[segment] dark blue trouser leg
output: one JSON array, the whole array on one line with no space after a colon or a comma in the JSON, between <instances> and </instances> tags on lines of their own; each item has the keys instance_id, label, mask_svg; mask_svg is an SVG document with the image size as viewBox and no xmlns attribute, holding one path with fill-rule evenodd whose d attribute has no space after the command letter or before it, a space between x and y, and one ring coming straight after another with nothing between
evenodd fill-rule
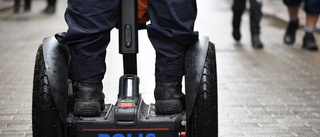
<instances>
[{"instance_id":1,"label":"dark blue trouser leg","mask_svg":"<svg viewBox=\"0 0 320 137\"><path fill-rule=\"evenodd\" d=\"M262 15L261 9L262 7L262 3L257 0L250 0L250 28L251 34L260 34L260 23ZM232 9L234 16L233 15L233 20L237 21L241 21L241 17L246 7L246 0L234 0L233 3ZM234 24L232 24L238 28L240 28L240 22L234 22Z\"/></svg>"},{"instance_id":2,"label":"dark blue trouser leg","mask_svg":"<svg viewBox=\"0 0 320 137\"><path fill-rule=\"evenodd\" d=\"M245 9L246 5L246 0L233 0L232 11L233 12L232 23L233 29L235 29L235 31L236 31L240 30L241 22L243 13Z\"/></svg>"},{"instance_id":3,"label":"dark blue trouser leg","mask_svg":"<svg viewBox=\"0 0 320 137\"><path fill-rule=\"evenodd\" d=\"M303 0L305 1L301 0L283 0L283 3L287 6L300 6L303 1L304 3L304 9L306 13L311 14L320 14L320 0Z\"/></svg>"},{"instance_id":4,"label":"dark blue trouser leg","mask_svg":"<svg viewBox=\"0 0 320 137\"><path fill-rule=\"evenodd\" d=\"M196 2L195 0L149 0L149 12L150 16L151 24L147 26L148 34L150 40L154 47L156 51L156 59L155 74L156 80L163 81L174 81L181 80L184 73L184 59L186 48L194 43L198 40L198 33L193 31L194 24L196 17L197 13Z\"/></svg>"},{"instance_id":5,"label":"dark blue trouser leg","mask_svg":"<svg viewBox=\"0 0 320 137\"><path fill-rule=\"evenodd\" d=\"M260 34L260 23L262 15L262 10L261 12L262 5L262 1L260 0L261 1L255 0L250 0L250 27L251 33L252 35L256 34Z\"/></svg>"},{"instance_id":6,"label":"dark blue trouser leg","mask_svg":"<svg viewBox=\"0 0 320 137\"><path fill-rule=\"evenodd\" d=\"M72 80L81 82L92 83L101 82L104 76L106 69L105 59L106 49L110 40L110 33L111 29L115 27L116 23L117 13L119 4L119 0L68 0L68 7L65 14L65 19L67 23L69 28L67 32L56 36L56 37L60 43L65 44L69 46L71 55L70 70Z\"/></svg>"},{"instance_id":7,"label":"dark blue trouser leg","mask_svg":"<svg viewBox=\"0 0 320 137\"><path fill-rule=\"evenodd\" d=\"M311 14L320 14L320 0L306 0L305 3L304 9L306 13Z\"/></svg>"},{"instance_id":8,"label":"dark blue trouser leg","mask_svg":"<svg viewBox=\"0 0 320 137\"><path fill-rule=\"evenodd\" d=\"M246 0L233 0L233 3L232 8L233 14L236 14L238 16L242 16L243 13L245 9L246 5Z\"/></svg>"},{"instance_id":9,"label":"dark blue trouser leg","mask_svg":"<svg viewBox=\"0 0 320 137\"><path fill-rule=\"evenodd\" d=\"M105 57L105 50L110 40L110 31L116 24L116 16L119 0L83 0L79 1L73 0L68 0L68 7L65 16L69 28L67 32L56 36L59 42L63 44L67 44L70 48L72 58L71 61L70 68L73 80L88 83L94 83L102 80L106 70ZM193 27L197 12L195 0L149 0L150 7L151 25L148 26L148 33L151 41L157 52L155 79L162 81L173 81L180 80L184 74L184 56L187 46L191 45L198 40L198 34L193 31Z\"/></svg>"},{"instance_id":10,"label":"dark blue trouser leg","mask_svg":"<svg viewBox=\"0 0 320 137\"><path fill-rule=\"evenodd\" d=\"M14 6L15 10L19 11L20 5L20 1L22 0L14 0Z\"/></svg>"},{"instance_id":11,"label":"dark blue trouser leg","mask_svg":"<svg viewBox=\"0 0 320 137\"><path fill-rule=\"evenodd\" d=\"M283 3L287 6L299 6L302 2L302 0L283 0Z\"/></svg>"}]
</instances>

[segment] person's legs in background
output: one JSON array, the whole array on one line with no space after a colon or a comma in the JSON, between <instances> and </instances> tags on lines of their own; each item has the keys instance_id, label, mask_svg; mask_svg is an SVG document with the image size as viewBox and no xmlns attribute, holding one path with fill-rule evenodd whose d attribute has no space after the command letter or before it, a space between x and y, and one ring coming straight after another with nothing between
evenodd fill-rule
<instances>
[{"instance_id":1,"label":"person's legs in background","mask_svg":"<svg viewBox=\"0 0 320 137\"><path fill-rule=\"evenodd\" d=\"M43 11L43 13L52 14L54 13L56 8L56 4L57 0L47 0L47 6Z\"/></svg>"},{"instance_id":2,"label":"person's legs in background","mask_svg":"<svg viewBox=\"0 0 320 137\"><path fill-rule=\"evenodd\" d=\"M296 32L299 27L299 22L298 13L300 5L302 1L303 0L283 0L284 4L287 6L289 17L289 23L288 23L284 37L284 43L287 44L291 45L292 44L295 42L295 38Z\"/></svg>"},{"instance_id":3,"label":"person's legs in background","mask_svg":"<svg viewBox=\"0 0 320 137\"><path fill-rule=\"evenodd\" d=\"M25 0L24 9L25 13L26 12L30 11L31 7L31 0Z\"/></svg>"},{"instance_id":4,"label":"person's legs in background","mask_svg":"<svg viewBox=\"0 0 320 137\"><path fill-rule=\"evenodd\" d=\"M14 8L14 13L19 13L20 9L21 0L14 0L14 5L13 10ZM26 12L30 11L31 7L31 0L25 0L24 3L24 12Z\"/></svg>"},{"instance_id":5,"label":"person's legs in background","mask_svg":"<svg viewBox=\"0 0 320 137\"><path fill-rule=\"evenodd\" d=\"M20 1L22 0L14 0L14 13L19 13L20 9Z\"/></svg>"},{"instance_id":6,"label":"person's legs in background","mask_svg":"<svg viewBox=\"0 0 320 137\"><path fill-rule=\"evenodd\" d=\"M246 0L233 0L232 10L233 14L232 21L232 25L233 29L232 34L233 38L237 41L239 41L241 38L240 25L241 27L241 18L246 6Z\"/></svg>"},{"instance_id":7,"label":"person's legs in background","mask_svg":"<svg viewBox=\"0 0 320 137\"><path fill-rule=\"evenodd\" d=\"M250 0L250 24L251 36L252 46L255 48L262 48L263 46L263 45L260 39L260 23L262 16L262 10L261 12L262 5L262 1L260 0Z\"/></svg>"},{"instance_id":8,"label":"person's legs in background","mask_svg":"<svg viewBox=\"0 0 320 137\"><path fill-rule=\"evenodd\" d=\"M312 51L316 51L318 50L318 46L315 39L313 34L319 17L320 11L320 1L318 0L306 0L305 2L305 6L304 8L306 13L306 17L305 34L303 40L303 44L302 48L308 50Z\"/></svg>"}]
</instances>

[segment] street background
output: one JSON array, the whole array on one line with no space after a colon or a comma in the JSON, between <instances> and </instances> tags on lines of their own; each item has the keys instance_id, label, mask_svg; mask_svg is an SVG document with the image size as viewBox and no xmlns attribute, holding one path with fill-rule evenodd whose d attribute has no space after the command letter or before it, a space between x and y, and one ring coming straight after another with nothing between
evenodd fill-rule
<instances>
[{"instance_id":1,"label":"street background","mask_svg":"<svg viewBox=\"0 0 320 137\"><path fill-rule=\"evenodd\" d=\"M286 9L281 0L265 0L263 7L264 16L261 23L261 39L264 45L264 49L254 49L251 45L248 12L243 15L241 28L242 38L239 44L232 39L231 17L231 0L198 0L198 16L195 28L201 36L208 36L216 47L218 79L219 125L219 136L226 137L257 136L261 137L266 136L284 137L301 136L316 137L320 136L320 53L306 51L301 48L305 15L302 9L299 16L301 25L296 38L296 43L291 46L283 44L283 37L288 19ZM46 0L33 0L31 12L25 13L13 14L12 0L0 0L0 137L32 137L31 115L33 75L34 64L37 48L45 37L52 36L56 33L66 31L67 27L64 21L63 16L67 0L58 0L56 14L50 15L40 13L46 7ZM140 90L147 103L153 103L154 74L154 50L147 37L146 31L142 29L139 33L139 41L140 45L138 59L138 74L141 80ZM107 103L115 103L118 90L118 80L122 73L122 57L118 53L118 31L113 29L107 57L108 70L103 82ZM319 22L317 26L318 31L314 36L320 45Z\"/></svg>"}]
</instances>

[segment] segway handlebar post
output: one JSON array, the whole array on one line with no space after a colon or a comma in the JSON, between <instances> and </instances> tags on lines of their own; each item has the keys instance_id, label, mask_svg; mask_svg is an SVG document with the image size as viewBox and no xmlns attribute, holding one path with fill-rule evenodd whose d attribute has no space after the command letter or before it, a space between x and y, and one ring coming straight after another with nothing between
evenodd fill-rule
<instances>
[{"instance_id":1,"label":"segway handlebar post","mask_svg":"<svg viewBox=\"0 0 320 137\"><path fill-rule=\"evenodd\" d=\"M124 74L137 74L137 64L136 55L138 52L138 36L137 5L137 0L120 0L120 4L121 8L120 12L119 29L119 54L123 54L123 58Z\"/></svg>"}]
</instances>

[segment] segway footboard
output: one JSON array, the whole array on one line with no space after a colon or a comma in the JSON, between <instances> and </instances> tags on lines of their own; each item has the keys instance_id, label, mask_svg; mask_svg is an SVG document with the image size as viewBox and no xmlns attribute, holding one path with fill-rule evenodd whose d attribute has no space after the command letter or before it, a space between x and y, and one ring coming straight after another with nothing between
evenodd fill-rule
<instances>
[{"instance_id":1,"label":"segway footboard","mask_svg":"<svg viewBox=\"0 0 320 137\"><path fill-rule=\"evenodd\" d=\"M177 114L169 116L168 115L164 116L158 115L155 114L155 109L154 104L145 104L142 100L138 100L140 101L139 106L134 105L130 102L115 105L107 104L105 109L100 117L68 117L71 118L67 122L72 125L76 125L75 131L77 137L183 137L185 134L185 128L183 123L185 123L185 117L184 113ZM135 116L135 111L139 111L137 112Z\"/></svg>"},{"instance_id":2,"label":"segway footboard","mask_svg":"<svg viewBox=\"0 0 320 137\"><path fill-rule=\"evenodd\" d=\"M139 82L139 77L133 74L126 74L120 78L119 87L118 101L115 105L107 104L101 116L97 117L77 117L73 116L73 112L69 114L67 121L69 129L69 133L73 136L80 137L184 137L185 133L185 113L182 113L170 115L156 115L155 110L155 105L151 104L147 105L142 99L141 95L138 88Z\"/></svg>"}]
</instances>

